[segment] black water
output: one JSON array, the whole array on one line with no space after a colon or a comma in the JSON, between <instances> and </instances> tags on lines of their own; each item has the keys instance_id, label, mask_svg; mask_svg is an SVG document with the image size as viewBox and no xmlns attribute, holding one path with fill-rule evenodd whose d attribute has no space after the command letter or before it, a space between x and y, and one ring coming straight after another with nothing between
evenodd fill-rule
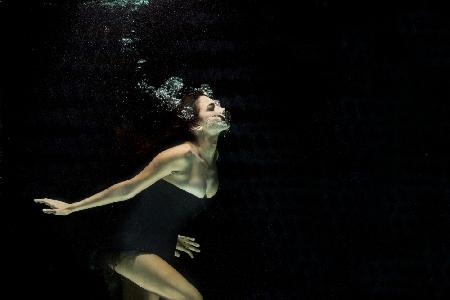
<instances>
[{"instance_id":1,"label":"black water","mask_svg":"<svg viewBox=\"0 0 450 300\"><path fill-rule=\"evenodd\" d=\"M155 1L138 9L84 5L74 1L33 1L10 4L1 1L2 55L1 125L2 141L2 199L5 234L3 270L8 287L22 299L26 295L48 299L109 299L101 274L90 268L87 258L96 227L106 225L116 206L58 218L41 214L32 201L34 197L53 197L71 201L78 200L136 173L149 159L132 138L119 140L117 132L126 127L151 132L158 116L135 86L143 78L156 85L171 76L180 76L192 84L210 83L219 99L232 113L232 131L219 143L221 187L210 209L186 228L202 244L202 253L192 261L186 256L176 267L209 299L398 299L417 296L423 299L448 299L449 289L449 160L448 152L449 122L450 21L443 11L428 1L383 4L319 1L303 1L300 5L251 1L173 1Z\"/></svg>"}]
</instances>

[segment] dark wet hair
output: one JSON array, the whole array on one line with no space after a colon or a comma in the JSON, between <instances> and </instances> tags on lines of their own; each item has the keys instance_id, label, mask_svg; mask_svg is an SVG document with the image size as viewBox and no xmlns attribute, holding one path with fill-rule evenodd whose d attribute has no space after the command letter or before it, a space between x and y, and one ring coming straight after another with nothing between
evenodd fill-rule
<instances>
[{"instance_id":1,"label":"dark wet hair","mask_svg":"<svg viewBox=\"0 0 450 300\"><path fill-rule=\"evenodd\" d=\"M198 97L205 95L205 93L198 91L192 91L182 95L181 101L171 114L165 125L163 127L160 132L160 137L161 139L159 148L167 148L188 141L194 141L195 137L194 132L195 128L198 124L199 108L197 104ZM182 113L187 111L192 111L187 119L185 114Z\"/></svg>"},{"instance_id":2,"label":"dark wet hair","mask_svg":"<svg viewBox=\"0 0 450 300\"><path fill-rule=\"evenodd\" d=\"M206 94L201 91L196 90L187 93L182 97L179 105L175 108L175 114L179 120L180 126L185 126L189 130L197 125L198 118L199 114L199 108L197 105L197 101L200 96L204 96ZM187 118L182 116L184 111L187 110L192 111L191 117Z\"/></svg>"},{"instance_id":3,"label":"dark wet hair","mask_svg":"<svg viewBox=\"0 0 450 300\"><path fill-rule=\"evenodd\" d=\"M161 101L150 97L132 107L134 114L130 116L129 121L126 125L116 129L116 134L118 142L119 150L128 156L128 161L131 165L148 163L148 160L155 156L161 151L188 141L192 143L195 139L194 131L198 124L199 108L196 102L200 96L208 96L207 93L197 88L182 88L176 96L180 100L176 107L170 110L158 108L153 104Z\"/></svg>"}]
</instances>

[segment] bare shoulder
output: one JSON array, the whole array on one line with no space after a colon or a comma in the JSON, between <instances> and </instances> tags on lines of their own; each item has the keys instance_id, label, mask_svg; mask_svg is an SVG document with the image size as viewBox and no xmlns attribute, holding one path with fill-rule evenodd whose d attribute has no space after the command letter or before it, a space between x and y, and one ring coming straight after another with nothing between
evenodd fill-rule
<instances>
[{"instance_id":1,"label":"bare shoulder","mask_svg":"<svg viewBox=\"0 0 450 300\"><path fill-rule=\"evenodd\" d=\"M192 155L193 151L193 146L190 142L187 142L180 144L167 149L162 151L157 155L165 156L182 158L180 157L188 157Z\"/></svg>"},{"instance_id":2,"label":"bare shoulder","mask_svg":"<svg viewBox=\"0 0 450 300\"><path fill-rule=\"evenodd\" d=\"M187 143L180 144L164 150L158 154L155 158L156 161L168 163L175 163L180 164L187 163L192 160L193 151L192 147L193 147L190 143L186 142Z\"/></svg>"}]
</instances>

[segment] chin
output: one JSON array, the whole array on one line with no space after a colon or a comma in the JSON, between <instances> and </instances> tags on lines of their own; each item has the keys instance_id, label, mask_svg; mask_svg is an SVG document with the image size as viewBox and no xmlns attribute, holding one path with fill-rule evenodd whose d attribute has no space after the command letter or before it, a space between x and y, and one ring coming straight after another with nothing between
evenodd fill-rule
<instances>
[{"instance_id":1,"label":"chin","mask_svg":"<svg viewBox=\"0 0 450 300\"><path fill-rule=\"evenodd\" d=\"M230 126L230 124L225 121L219 121L221 122L217 122L217 125L218 127L228 129Z\"/></svg>"},{"instance_id":2,"label":"chin","mask_svg":"<svg viewBox=\"0 0 450 300\"><path fill-rule=\"evenodd\" d=\"M208 124L207 129L210 133L217 133L217 134L230 128L230 124L224 121L218 121L220 122L216 122Z\"/></svg>"}]
</instances>

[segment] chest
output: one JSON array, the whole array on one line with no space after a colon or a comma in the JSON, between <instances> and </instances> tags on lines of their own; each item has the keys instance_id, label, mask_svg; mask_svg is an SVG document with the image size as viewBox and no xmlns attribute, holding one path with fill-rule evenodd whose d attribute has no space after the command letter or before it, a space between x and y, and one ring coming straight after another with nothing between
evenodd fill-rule
<instances>
[{"instance_id":1,"label":"chest","mask_svg":"<svg viewBox=\"0 0 450 300\"><path fill-rule=\"evenodd\" d=\"M182 171L174 172L166 177L165 176L165 180L190 193L202 199L205 195L209 198L215 195L218 189L218 184L219 184L216 164L214 163L210 166L198 161L193 161L186 169Z\"/></svg>"}]
</instances>

